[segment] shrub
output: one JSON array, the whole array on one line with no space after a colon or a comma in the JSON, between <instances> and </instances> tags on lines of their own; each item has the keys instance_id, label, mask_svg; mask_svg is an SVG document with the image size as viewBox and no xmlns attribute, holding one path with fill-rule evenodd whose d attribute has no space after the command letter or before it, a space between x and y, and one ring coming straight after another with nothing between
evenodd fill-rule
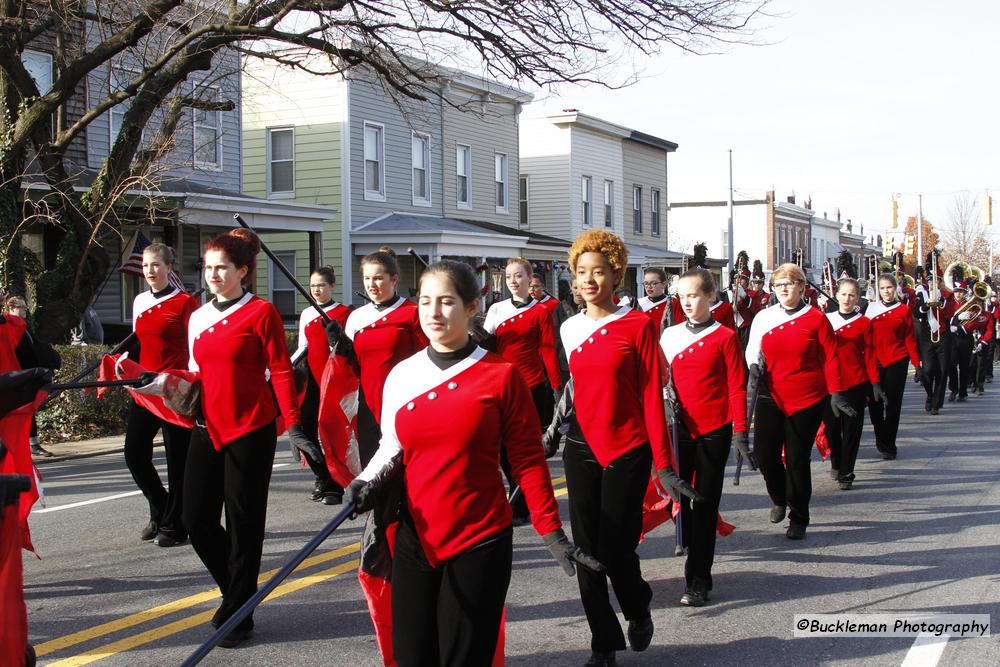
<instances>
[{"instance_id":1,"label":"shrub","mask_svg":"<svg viewBox=\"0 0 1000 667\"><path fill-rule=\"evenodd\" d=\"M130 399L126 389L115 387L109 389L102 400L97 399L94 391L68 390L60 393L37 414L37 422L42 442L61 442L124 434L125 420ZM62 368L56 372L56 382L67 382L86 366L99 360L111 348L98 345L76 346L54 346L62 359ZM97 369L85 379L97 379Z\"/></svg>"}]
</instances>

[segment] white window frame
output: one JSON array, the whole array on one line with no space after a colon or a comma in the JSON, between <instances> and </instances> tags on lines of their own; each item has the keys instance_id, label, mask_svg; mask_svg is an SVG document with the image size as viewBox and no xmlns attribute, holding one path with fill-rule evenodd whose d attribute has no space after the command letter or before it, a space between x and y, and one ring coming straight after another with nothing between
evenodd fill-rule
<instances>
[{"instance_id":1,"label":"white window frame","mask_svg":"<svg viewBox=\"0 0 1000 667\"><path fill-rule=\"evenodd\" d=\"M643 189L641 185L633 185L633 233L638 234L643 234L642 207L642 203Z\"/></svg>"},{"instance_id":2,"label":"white window frame","mask_svg":"<svg viewBox=\"0 0 1000 667\"><path fill-rule=\"evenodd\" d=\"M472 186L472 153L471 146L463 144L456 144L456 207L463 209L473 209ZM461 177L464 177L466 182L465 190L466 200L461 200L461 189L459 185ZM462 168L464 168L465 174L460 173Z\"/></svg>"},{"instance_id":3,"label":"white window frame","mask_svg":"<svg viewBox=\"0 0 1000 667\"><path fill-rule=\"evenodd\" d=\"M295 156L295 130L294 126L266 127L266 184L267 198L272 199L293 198L295 195L295 179L296 175ZM273 163L276 162L273 157L272 148L272 135L276 132L291 132L291 141L292 155L290 159L283 158L277 161L284 162L290 162L292 167L291 182L291 189L277 191L273 189L272 168Z\"/></svg>"},{"instance_id":4,"label":"white window frame","mask_svg":"<svg viewBox=\"0 0 1000 667\"><path fill-rule=\"evenodd\" d=\"M385 128L384 124L366 121L363 123L362 146L363 150L362 171L362 180L364 191L364 200L386 202L385 170ZM367 178L368 171L367 166L369 159L366 153L367 147L366 135L369 127L378 131L378 143L376 147L378 151L378 166L379 182L377 191L369 189Z\"/></svg>"},{"instance_id":5,"label":"white window frame","mask_svg":"<svg viewBox=\"0 0 1000 667\"><path fill-rule=\"evenodd\" d=\"M529 204L530 188L530 176L519 176L519 219L518 224L522 227L527 227L530 220ZM523 207L523 216L522 213L522 205Z\"/></svg>"},{"instance_id":6,"label":"white window frame","mask_svg":"<svg viewBox=\"0 0 1000 667\"><path fill-rule=\"evenodd\" d=\"M650 210L651 216L650 235L659 237L661 233L660 217L661 211L661 201L660 190L655 188L651 188L651 208Z\"/></svg>"},{"instance_id":7,"label":"white window frame","mask_svg":"<svg viewBox=\"0 0 1000 667\"><path fill-rule=\"evenodd\" d=\"M109 154L113 147L121 127L124 115L129 110L132 99L130 98L117 104L109 109L108 123L109 139L108 150ZM114 82L115 70L127 73L130 80L139 75L139 70L131 67L119 64L111 64L108 85L108 94L111 95L119 90L113 86ZM115 131L115 120L116 114L122 118L119 122L119 129ZM143 140L145 135L145 128L142 134Z\"/></svg>"},{"instance_id":8,"label":"white window frame","mask_svg":"<svg viewBox=\"0 0 1000 667\"><path fill-rule=\"evenodd\" d=\"M614 212L613 208L614 202L614 181L605 179L604 184L604 219L606 228L613 228L614 224Z\"/></svg>"},{"instance_id":9,"label":"white window frame","mask_svg":"<svg viewBox=\"0 0 1000 667\"><path fill-rule=\"evenodd\" d=\"M428 207L432 205L431 154L431 144L430 135L414 131L411 134L411 201L414 206ZM416 180L415 179L413 161L413 152L414 144L418 141L422 142L423 146L423 164L422 168L424 172L423 184L426 197L418 197L415 193Z\"/></svg>"},{"instance_id":10,"label":"white window frame","mask_svg":"<svg viewBox=\"0 0 1000 667\"><path fill-rule=\"evenodd\" d=\"M501 214L509 214L509 163L507 154L496 152L494 155L494 179L495 183L494 192L494 200L496 213ZM502 194L503 202L503 206L497 204L498 194ZM497 176L501 176L499 181Z\"/></svg>"},{"instance_id":11,"label":"white window frame","mask_svg":"<svg viewBox=\"0 0 1000 667\"><path fill-rule=\"evenodd\" d=\"M192 109L192 162L196 169L211 171L223 171L222 121L222 111L201 111L197 109ZM197 138L199 127L203 129L212 127L198 122L198 113L213 114L216 120L215 128L215 146L217 158L216 162L204 162L197 159L199 143ZM193 93L197 94L199 91L211 91L211 101L219 101L221 97L221 90L219 86L213 85L197 84Z\"/></svg>"},{"instance_id":12,"label":"white window frame","mask_svg":"<svg viewBox=\"0 0 1000 667\"><path fill-rule=\"evenodd\" d=\"M593 216L592 177L584 174L581 178L581 202L582 224L585 226L592 226Z\"/></svg>"},{"instance_id":13,"label":"white window frame","mask_svg":"<svg viewBox=\"0 0 1000 667\"><path fill-rule=\"evenodd\" d=\"M293 250L279 250L274 253L282 263L294 273L296 265L296 257L297 251ZM274 260L268 259L268 300L277 307L274 300L275 283L275 279L279 272L275 270ZM297 293L293 286L286 290L280 290L291 292L293 301L292 311L290 314L280 313L283 321L285 321L286 317L293 318L298 311L297 304Z\"/></svg>"}]
</instances>

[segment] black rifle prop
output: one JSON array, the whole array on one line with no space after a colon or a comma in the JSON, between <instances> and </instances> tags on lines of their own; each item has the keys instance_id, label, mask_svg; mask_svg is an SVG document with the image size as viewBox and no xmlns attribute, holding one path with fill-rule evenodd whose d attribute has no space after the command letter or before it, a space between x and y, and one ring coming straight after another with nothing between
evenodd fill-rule
<instances>
[{"instance_id":1,"label":"black rifle prop","mask_svg":"<svg viewBox=\"0 0 1000 667\"><path fill-rule=\"evenodd\" d=\"M17 503L21 494L29 492L31 488L30 478L24 475L14 474L4 474L0 476L0 510L6 507Z\"/></svg>"},{"instance_id":2,"label":"black rifle prop","mask_svg":"<svg viewBox=\"0 0 1000 667\"><path fill-rule=\"evenodd\" d=\"M299 551L232 616L216 630L214 634L182 663L182 667L188 667L199 664L219 642L223 639L241 622L279 585L343 523L357 509L353 503L345 506L342 510Z\"/></svg>"},{"instance_id":3,"label":"black rifle prop","mask_svg":"<svg viewBox=\"0 0 1000 667\"><path fill-rule=\"evenodd\" d=\"M294 276L275 255L263 241L260 241L261 248L270 259L276 268L290 281L293 286L320 315L326 326L333 321L323 308L317 303L308 290L303 287ZM242 227L250 231L254 231L238 212L233 215L234 220Z\"/></svg>"},{"instance_id":4,"label":"black rifle prop","mask_svg":"<svg viewBox=\"0 0 1000 667\"><path fill-rule=\"evenodd\" d=\"M679 435L678 424L680 407L676 400L676 388L671 374L667 382L670 395L664 398L665 404L670 403L670 409L667 414L673 414L672 418L667 417L670 424L673 455L675 461L679 467ZM679 556L684 554L682 513L678 511L675 520L675 546L674 555ZM682 496L678 496L679 502L683 502ZM666 307L669 311L671 306L668 302ZM672 323L672 315L668 317Z\"/></svg>"},{"instance_id":5,"label":"black rifle prop","mask_svg":"<svg viewBox=\"0 0 1000 667\"><path fill-rule=\"evenodd\" d=\"M747 420L750 425L754 424L755 418L755 412L760 392L761 385L764 381L766 370L765 358L762 350L759 355L757 364L759 372L755 378L751 376L747 391L747 399L748 403L747 412ZM734 478L734 486L738 486L740 483L741 474L744 461L742 454L737 449L736 454L736 468ZM757 428L753 425L753 430L754 436Z\"/></svg>"},{"instance_id":6,"label":"black rifle prop","mask_svg":"<svg viewBox=\"0 0 1000 667\"><path fill-rule=\"evenodd\" d=\"M816 291L827 299L835 302L835 300L832 296L828 294L820 287L811 281L807 280L808 285L814 288Z\"/></svg>"},{"instance_id":7,"label":"black rifle prop","mask_svg":"<svg viewBox=\"0 0 1000 667\"><path fill-rule=\"evenodd\" d=\"M364 300L364 301L374 303L372 299L364 293L360 291L355 291L354 294Z\"/></svg>"},{"instance_id":8,"label":"black rifle prop","mask_svg":"<svg viewBox=\"0 0 1000 667\"><path fill-rule=\"evenodd\" d=\"M119 386L128 387L139 387L147 381L140 377L140 378L100 381L90 381L61 383L49 385L52 392L67 390L78 389L102 388Z\"/></svg>"},{"instance_id":9,"label":"black rifle prop","mask_svg":"<svg viewBox=\"0 0 1000 667\"><path fill-rule=\"evenodd\" d=\"M420 262L424 269L428 268L429 265L427 261L424 260L422 256L417 253L412 247L408 247L407 251L410 255Z\"/></svg>"}]
</instances>

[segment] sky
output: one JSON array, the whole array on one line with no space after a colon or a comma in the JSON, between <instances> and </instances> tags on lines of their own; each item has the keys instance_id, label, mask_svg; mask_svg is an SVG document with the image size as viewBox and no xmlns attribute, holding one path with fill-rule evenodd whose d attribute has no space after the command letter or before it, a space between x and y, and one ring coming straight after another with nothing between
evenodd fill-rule
<instances>
[{"instance_id":1,"label":"sky","mask_svg":"<svg viewBox=\"0 0 1000 667\"><path fill-rule=\"evenodd\" d=\"M923 215L939 227L947 227L948 213L957 192L970 191L981 205L987 188L1000 198L1000 175L996 169L1000 91L996 76L1000 58L1000 3L879 0L799 1L776 0L757 24L756 45L728 46L718 55L686 55L669 48L643 63L642 80L611 95L603 86L564 86L553 93L542 93L526 112L571 108L679 143L679 150L670 157L670 201L724 200L728 195L728 150L733 150L733 180L737 198L760 198L773 187L780 202L794 192L800 203L811 196L815 211L833 216L836 209L870 234L889 229L891 195L899 197L900 222L917 213L918 193L923 193Z\"/></svg>"}]
</instances>

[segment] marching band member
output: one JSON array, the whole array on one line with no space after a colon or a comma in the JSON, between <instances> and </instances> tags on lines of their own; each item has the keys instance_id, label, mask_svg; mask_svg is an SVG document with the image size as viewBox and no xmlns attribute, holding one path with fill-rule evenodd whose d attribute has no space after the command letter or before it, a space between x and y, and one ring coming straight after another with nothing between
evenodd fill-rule
<instances>
[{"instance_id":1,"label":"marching band member","mask_svg":"<svg viewBox=\"0 0 1000 667\"><path fill-rule=\"evenodd\" d=\"M544 288L544 279L540 274L534 273L529 284L529 294L542 306L548 308L552 314L554 330L554 336L557 353L557 358L560 371L560 385L565 385L569 375L565 352L562 347L561 342L556 334L564 321L569 317L560 300L547 293Z\"/></svg>"},{"instance_id":2,"label":"marching band member","mask_svg":"<svg viewBox=\"0 0 1000 667\"><path fill-rule=\"evenodd\" d=\"M482 327L491 338L490 343L501 357L515 366L527 382L541 424L551 422L554 406L554 391L561 389L562 381L556 351L555 333L551 311L541 306L529 294L531 267L527 260L521 257L509 259L505 270L506 284L512 295L511 299L495 302L488 311ZM514 516L516 525L526 524L528 509L523 496L514 501ZM512 492L515 487L510 466L502 450L501 463Z\"/></svg>"},{"instance_id":3,"label":"marching band member","mask_svg":"<svg viewBox=\"0 0 1000 667\"><path fill-rule=\"evenodd\" d=\"M684 308L686 320L663 331L659 342L665 354L677 400L678 462L680 476L705 499L693 505L685 499L681 503L683 542L689 547L685 567L686 589L680 604L702 607L707 601L712 587L711 571L715 551L717 520L726 464L732 444L751 462L747 433L745 372L739 341L731 330L712 319L709 305L715 298L715 283L710 273L703 269L695 269L682 274L678 287L678 297Z\"/></svg>"},{"instance_id":4,"label":"marching band member","mask_svg":"<svg viewBox=\"0 0 1000 667\"><path fill-rule=\"evenodd\" d=\"M809 457L821 420L828 388L842 385L836 357L836 340L829 322L824 314L804 301L806 278L801 268L792 262L778 266L772 275L773 288L778 303L757 314L752 325L749 344L745 354L751 376L757 376L760 389L753 418L755 425L755 455L773 505L769 518L772 523L780 523L788 512L790 522L785 535L791 540L803 539L810 521L809 504L812 490ZM832 393L830 400L834 413L851 415L854 411L845 397L838 393ZM782 444L787 462L782 464Z\"/></svg>"},{"instance_id":5,"label":"marching band member","mask_svg":"<svg viewBox=\"0 0 1000 667\"><path fill-rule=\"evenodd\" d=\"M132 399L129 406L124 445L125 462L135 482L149 504L150 520L139 536L144 541L153 541L158 547L175 547L188 539L182 521L182 493L187 454L192 430L162 420ZM198 300L170 283L169 278L174 266L175 256L172 247L154 242L143 249L142 260L143 275L150 289L137 295L133 303L133 328L138 349L137 362L148 372L159 372L169 369L187 369L189 360L188 341L188 323L192 313L199 307ZM153 439L159 429L163 434L169 491L165 489L153 462ZM128 355L137 356L134 344Z\"/></svg>"},{"instance_id":6,"label":"marching band member","mask_svg":"<svg viewBox=\"0 0 1000 667\"><path fill-rule=\"evenodd\" d=\"M884 460L894 460L897 455L896 440L908 367L911 361L916 369L921 366L915 338L913 319L909 308L898 300L897 282L895 276L890 273L885 273L878 277L878 301L869 305L866 315L871 322L876 358L879 365L879 383L872 388L880 387L882 392L876 392L869 407L870 418L875 432L876 446Z\"/></svg>"},{"instance_id":7,"label":"marching band member","mask_svg":"<svg viewBox=\"0 0 1000 667\"><path fill-rule=\"evenodd\" d=\"M838 310L827 314L835 336L837 348L836 356L840 375L840 385L828 387L830 391L840 393L849 403L855 414L835 414L829 401L825 405L823 419L826 436L830 446L831 474L838 483L841 490L851 490L855 477L854 470L863 429L864 413L870 382L875 396L880 397L884 395L880 384L871 321L857 310L857 302L860 296L860 289L856 280L851 277L839 280L836 295Z\"/></svg>"},{"instance_id":8,"label":"marching band member","mask_svg":"<svg viewBox=\"0 0 1000 667\"><path fill-rule=\"evenodd\" d=\"M317 446L306 438L301 428L293 375L280 314L272 304L245 290L251 283L260 243L254 233L240 227L211 239L204 250L204 276L214 299L191 314L188 330L189 370L199 375L201 386L200 417L194 430L188 454L183 495L183 519L193 547L222 592L222 603L211 622L218 628L256 592L263 545L268 493L277 437L275 397L294 448L320 456ZM252 635L253 618L251 614L218 645L233 648ZM226 528L219 522L225 507Z\"/></svg>"},{"instance_id":9,"label":"marching band member","mask_svg":"<svg viewBox=\"0 0 1000 667\"><path fill-rule=\"evenodd\" d=\"M637 300L637 307L644 312L659 325L664 319L665 310L670 301L666 293L667 281L667 275L663 269L655 267L646 268L643 277L643 286L647 295Z\"/></svg>"},{"instance_id":10,"label":"marching band member","mask_svg":"<svg viewBox=\"0 0 1000 667\"><path fill-rule=\"evenodd\" d=\"M301 312L299 320L297 350L292 356L294 365L304 358L307 371L307 378L305 396L300 408L303 429L311 441L318 442L318 429L320 390L324 370L330 355L330 349L324 324L324 320L315 307L310 305ZM312 296L328 316L344 327L352 310L348 307L333 300L333 292L336 287L336 273L332 266L324 266L315 270L310 276L309 288ZM324 459L315 460L307 455L305 459L315 478L311 500L328 505L336 505L342 502L343 489L332 479Z\"/></svg>"},{"instance_id":11,"label":"marching band member","mask_svg":"<svg viewBox=\"0 0 1000 667\"><path fill-rule=\"evenodd\" d=\"M734 319L738 336L742 349L744 349L749 338L750 325L756 311L754 307L754 294L750 289L750 272L745 265L737 273L737 284L734 292L736 297L733 301ZM740 253L746 255L745 251Z\"/></svg>"},{"instance_id":12,"label":"marching band member","mask_svg":"<svg viewBox=\"0 0 1000 667\"><path fill-rule=\"evenodd\" d=\"M716 293L716 301L710 308L710 312L713 319L734 332L737 332L737 328L733 306L720 299Z\"/></svg>"},{"instance_id":13,"label":"marching band member","mask_svg":"<svg viewBox=\"0 0 1000 667\"><path fill-rule=\"evenodd\" d=\"M965 303L968 298L969 286L956 280L953 285L953 292L955 299L955 308L950 319L950 326L953 357L948 380L950 393L949 402L957 401L962 402L967 400L968 388L971 383L970 376L974 343L971 324L972 315L969 311L957 313Z\"/></svg>"},{"instance_id":14,"label":"marching band member","mask_svg":"<svg viewBox=\"0 0 1000 667\"><path fill-rule=\"evenodd\" d=\"M445 260L429 267L421 277L418 309L421 327L431 346L398 363L386 378L381 419L383 433L381 445L362 473L346 487L346 500L365 512L388 480L401 473L404 487L392 564L392 632L395 661L400 665L490 665L496 649L503 608L512 570L512 516L498 469L501 449L506 450L514 476L528 501L534 527L568 575L579 565L599 569L602 565L570 543L563 532L541 443L541 427L523 374L512 364L476 345L467 332L479 305L479 282L466 264Z\"/></svg>"},{"instance_id":15,"label":"marching band member","mask_svg":"<svg viewBox=\"0 0 1000 667\"><path fill-rule=\"evenodd\" d=\"M381 437L379 421L386 376L397 363L426 347L427 340L420 327L416 304L397 294L396 287L400 276L395 252L391 248L383 247L361 259L361 270L364 287L371 302L352 311L343 327L336 320L328 325L327 332L329 346L357 363L363 400L359 402L357 433L361 464L365 465L377 448Z\"/></svg>"},{"instance_id":16,"label":"marching band member","mask_svg":"<svg viewBox=\"0 0 1000 667\"><path fill-rule=\"evenodd\" d=\"M653 465L663 485L673 496L680 492L700 500L700 496L676 475L662 402L663 368L661 352L657 346L658 326L642 313L615 304L614 291L625 276L628 252L622 239L608 231L593 229L579 234L569 251L569 263L588 308L567 321L560 332L569 357L570 370L575 389L573 398L576 418L586 443L568 439L563 454L573 535L580 547L602 562L607 569L606 574L580 570L578 578L583 603L592 635L590 665L615 665L615 651L625 649L625 638L608 595L608 577L628 624L629 643L634 651L646 650L652 638L653 625L649 609L652 591L642 576L636 551L642 528L642 503Z\"/></svg>"},{"instance_id":17,"label":"marching band member","mask_svg":"<svg viewBox=\"0 0 1000 667\"><path fill-rule=\"evenodd\" d=\"M987 370L991 367L993 354L992 345L994 340L995 322L994 315L990 312L984 306L979 315L965 325L967 329L972 329L974 338L976 342L973 350L975 373L972 379L975 384L974 388L978 395L984 394L984 385L987 375Z\"/></svg>"}]
</instances>

